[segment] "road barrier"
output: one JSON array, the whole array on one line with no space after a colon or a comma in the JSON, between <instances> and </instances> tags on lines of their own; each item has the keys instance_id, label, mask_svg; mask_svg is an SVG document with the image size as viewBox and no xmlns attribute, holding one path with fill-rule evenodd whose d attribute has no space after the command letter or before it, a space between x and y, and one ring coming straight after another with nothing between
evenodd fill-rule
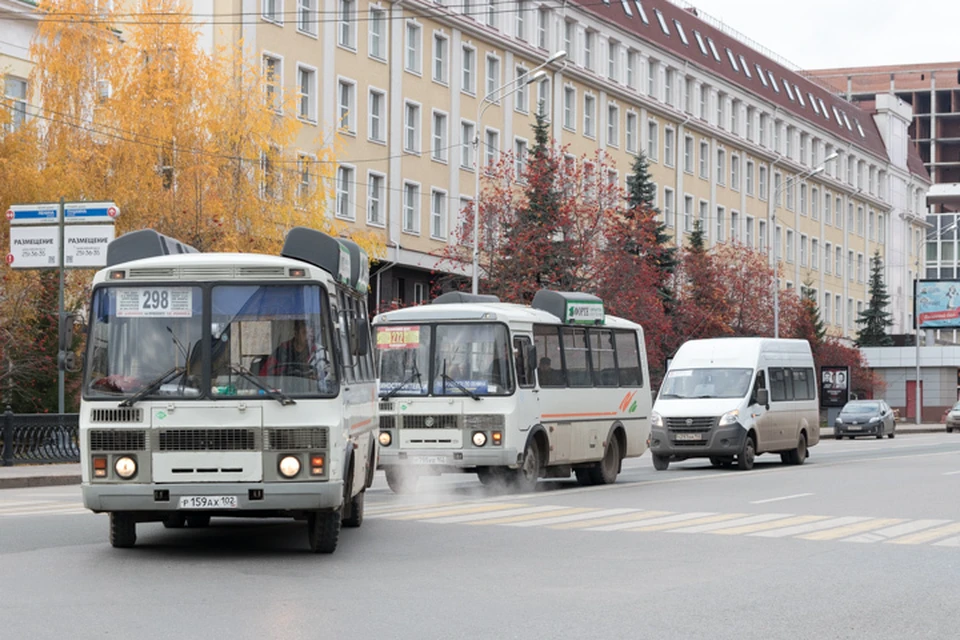
<instances>
[{"instance_id":1,"label":"road barrier","mask_svg":"<svg viewBox=\"0 0 960 640\"><path fill-rule=\"evenodd\" d=\"M31 464L79 462L79 414L14 414L8 405L3 416L3 426L0 438L0 448L3 466L12 466L16 464Z\"/></svg>"}]
</instances>

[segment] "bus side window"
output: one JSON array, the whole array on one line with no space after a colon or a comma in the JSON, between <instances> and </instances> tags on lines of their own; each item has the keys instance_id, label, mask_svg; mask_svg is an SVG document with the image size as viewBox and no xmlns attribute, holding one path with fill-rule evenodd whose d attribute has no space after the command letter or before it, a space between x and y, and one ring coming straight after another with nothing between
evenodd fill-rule
<instances>
[{"instance_id":1,"label":"bus side window","mask_svg":"<svg viewBox=\"0 0 960 640\"><path fill-rule=\"evenodd\" d=\"M534 325L534 339L539 360L537 364L537 376L541 387L566 387L566 382L563 366L563 354L561 350L558 327L549 325Z\"/></svg>"},{"instance_id":2,"label":"bus side window","mask_svg":"<svg viewBox=\"0 0 960 640\"><path fill-rule=\"evenodd\" d=\"M526 336L519 336L514 338L514 358L518 385L521 387L532 387L534 384L534 369L533 364L529 358L531 342L530 338Z\"/></svg>"},{"instance_id":3,"label":"bus side window","mask_svg":"<svg viewBox=\"0 0 960 640\"><path fill-rule=\"evenodd\" d=\"M569 327L563 327L561 331L563 336L563 351L568 384L573 387L587 387L592 386L590 374L586 336L586 329Z\"/></svg>"},{"instance_id":4,"label":"bus side window","mask_svg":"<svg viewBox=\"0 0 960 640\"><path fill-rule=\"evenodd\" d=\"M615 344L610 330L589 329L588 334L594 387L615 387L619 385L618 375L615 358Z\"/></svg>"},{"instance_id":5,"label":"bus side window","mask_svg":"<svg viewBox=\"0 0 960 640\"><path fill-rule=\"evenodd\" d=\"M641 362L636 332L620 330L615 332L616 348L620 382L620 386L643 386Z\"/></svg>"}]
</instances>

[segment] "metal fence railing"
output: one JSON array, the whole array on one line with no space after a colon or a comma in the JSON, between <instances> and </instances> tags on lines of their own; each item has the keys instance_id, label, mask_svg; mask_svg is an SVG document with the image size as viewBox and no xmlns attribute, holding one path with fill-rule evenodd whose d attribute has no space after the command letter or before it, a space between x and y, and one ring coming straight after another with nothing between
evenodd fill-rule
<instances>
[{"instance_id":1,"label":"metal fence railing","mask_svg":"<svg viewBox=\"0 0 960 640\"><path fill-rule=\"evenodd\" d=\"M79 425L78 414L14 414L8 406L2 417L2 430L0 430L0 459L3 465L79 462Z\"/></svg>"}]
</instances>

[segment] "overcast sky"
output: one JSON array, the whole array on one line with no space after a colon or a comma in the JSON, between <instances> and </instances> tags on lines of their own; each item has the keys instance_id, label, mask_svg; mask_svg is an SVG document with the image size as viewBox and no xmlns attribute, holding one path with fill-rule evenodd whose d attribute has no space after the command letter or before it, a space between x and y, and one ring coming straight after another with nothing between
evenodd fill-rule
<instances>
[{"instance_id":1,"label":"overcast sky","mask_svg":"<svg viewBox=\"0 0 960 640\"><path fill-rule=\"evenodd\" d=\"M807 0L802 2L786 0L687 0L694 6L801 68L812 69L838 67L960 61L960 0Z\"/></svg>"}]
</instances>

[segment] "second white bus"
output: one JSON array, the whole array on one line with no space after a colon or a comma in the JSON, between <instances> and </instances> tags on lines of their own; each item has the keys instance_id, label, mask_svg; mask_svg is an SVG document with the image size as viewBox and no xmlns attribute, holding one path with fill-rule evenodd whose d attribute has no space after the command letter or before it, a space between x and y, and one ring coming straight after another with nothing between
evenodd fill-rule
<instances>
[{"instance_id":1,"label":"second white bus","mask_svg":"<svg viewBox=\"0 0 960 640\"><path fill-rule=\"evenodd\" d=\"M501 303L491 296L474 296L457 292L441 295L430 304L381 314L374 319L380 363L380 464L394 493L413 491L420 476L452 472L475 472L483 484L504 483L520 490L532 490L539 477L568 478L573 472L582 485L614 483L624 458L642 455L647 446L651 398L642 326L604 313L603 302L594 296L541 290L529 306Z\"/></svg>"}]
</instances>

